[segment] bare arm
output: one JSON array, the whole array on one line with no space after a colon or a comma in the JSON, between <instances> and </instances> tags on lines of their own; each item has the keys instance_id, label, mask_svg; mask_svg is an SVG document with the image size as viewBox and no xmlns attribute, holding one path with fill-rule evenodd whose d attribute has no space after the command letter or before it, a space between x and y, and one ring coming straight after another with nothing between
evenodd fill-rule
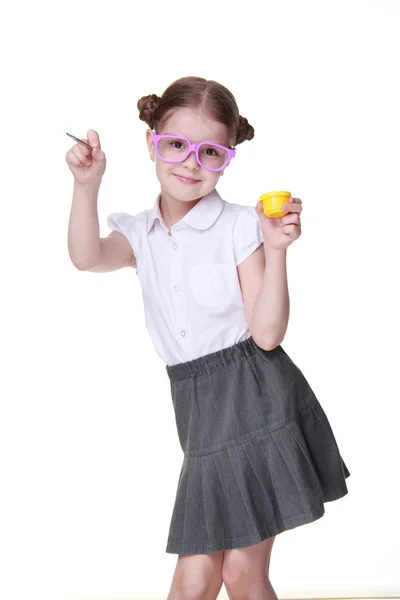
<instances>
[{"instance_id":1,"label":"bare arm","mask_svg":"<svg viewBox=\"0 0 400 600\"><path fill-rule=\"evenodd\" d=\"M107 238L100 238L97 204L98 195L100 184L79 184L75 182L68 232L68 248L70 259L76 268L83 271L102 272L109 272L125 267L136 267L136 260L129 242L126 237L117 231L111 232Z\"/></svg>"},{"instance_id":2,"label":"bare arm","mask_svg":"<svg viewBox=\"0 0 400 600\"><path fill-rule=\"evenodd\" d=\"M237 267L240 282L247 321L254 340L258 345L266 350L271 350L283 341L287 328L289 316L290 303L288 290L286 260L286 250L275 250L265 246L267 244L261 244L256 250Z\"/></svg>"}]
</instances>

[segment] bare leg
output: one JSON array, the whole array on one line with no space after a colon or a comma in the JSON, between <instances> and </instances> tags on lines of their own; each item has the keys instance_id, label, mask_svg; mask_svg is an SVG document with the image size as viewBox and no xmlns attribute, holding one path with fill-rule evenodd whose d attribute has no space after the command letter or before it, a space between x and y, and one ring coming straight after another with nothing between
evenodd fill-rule
<instances>
[{"instance_id":1,"label":"bare leg","mask_svg":"<svg viewBox=\"0 0 400 600\"><path fill-rule=\"evenodd\" d=\"M224 551L207 554L187 554L179 555L176 566L167 600L216 600L222 585L222 566Z\"/></svg>"},{"instance_id":2,"label":"bare leg","mask_svg":"<svg viewBox=\"0 0 400 600\"><path fill-rule=\"evenodd\" d=\"M222 576L228 596L230 600L278 600L275 592L269 580L269 570L271 551L276 535L258 544L248 547L224 551L224 557L222 569Z\"/></svg>"}]
</instances>

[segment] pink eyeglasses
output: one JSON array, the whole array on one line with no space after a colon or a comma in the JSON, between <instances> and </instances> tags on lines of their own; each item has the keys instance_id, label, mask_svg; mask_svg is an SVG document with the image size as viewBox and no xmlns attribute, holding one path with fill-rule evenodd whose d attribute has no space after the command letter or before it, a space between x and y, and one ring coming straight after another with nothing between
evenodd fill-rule
<instances>
[{"instance_id":1,"label":"pink eyeglasses","mask_svg":"<svg viewBox=\"0 0 400 600\"><path fill-rule=\"evenodd\" d=\"M195 153L196 159L199 165L209 171L218 172L225 168L237 152L233 149L211 142L205 141L198 144L192 144L187 138L165 134L159 134L152 132L152 139L155 145L158 156L165 162L174 163L182 162L187 159L191 152Z\"/></svg>"}]
</instances>

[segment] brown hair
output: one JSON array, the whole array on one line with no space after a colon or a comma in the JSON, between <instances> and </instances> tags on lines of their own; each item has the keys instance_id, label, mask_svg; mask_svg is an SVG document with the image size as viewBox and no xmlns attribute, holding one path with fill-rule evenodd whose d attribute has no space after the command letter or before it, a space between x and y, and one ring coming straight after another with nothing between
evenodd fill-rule
<instances>
[{"instance_id":1,"label":"brown hair","mask_svg":"<svg viewBox=\"0 0 400 600\"><path fill-rule=\"evenodd\" d=\"M137 104L140 119L148 124L151 129L157 129L172 109L183 107L199 107L204 109L210 117L227 126L234 146L254 137L254 129L245 118L240 115L236 101L233 95L226 87L215 81L197 77L185 77L175 81L166 89L161 97L154 94L141 97Z\"/></svg>"}]
</instances>

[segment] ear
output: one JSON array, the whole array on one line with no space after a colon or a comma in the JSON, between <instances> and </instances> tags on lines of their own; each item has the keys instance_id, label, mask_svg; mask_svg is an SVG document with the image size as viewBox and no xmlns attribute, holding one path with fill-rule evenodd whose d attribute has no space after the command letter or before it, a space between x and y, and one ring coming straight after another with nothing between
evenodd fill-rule
<instances>
[{"instance_id":1,"label":"ear","mask_svg":"<svg viewBox=\"0 0 400 600\"><path fill-rule=\"evenodd\" d=\"M156 151L155 150L155 146L152 139L152 135L153 131L149 128L146 132L146 140L150 157L153 162L155 161L155 155Z\"/></svg>"}]
</instances>

